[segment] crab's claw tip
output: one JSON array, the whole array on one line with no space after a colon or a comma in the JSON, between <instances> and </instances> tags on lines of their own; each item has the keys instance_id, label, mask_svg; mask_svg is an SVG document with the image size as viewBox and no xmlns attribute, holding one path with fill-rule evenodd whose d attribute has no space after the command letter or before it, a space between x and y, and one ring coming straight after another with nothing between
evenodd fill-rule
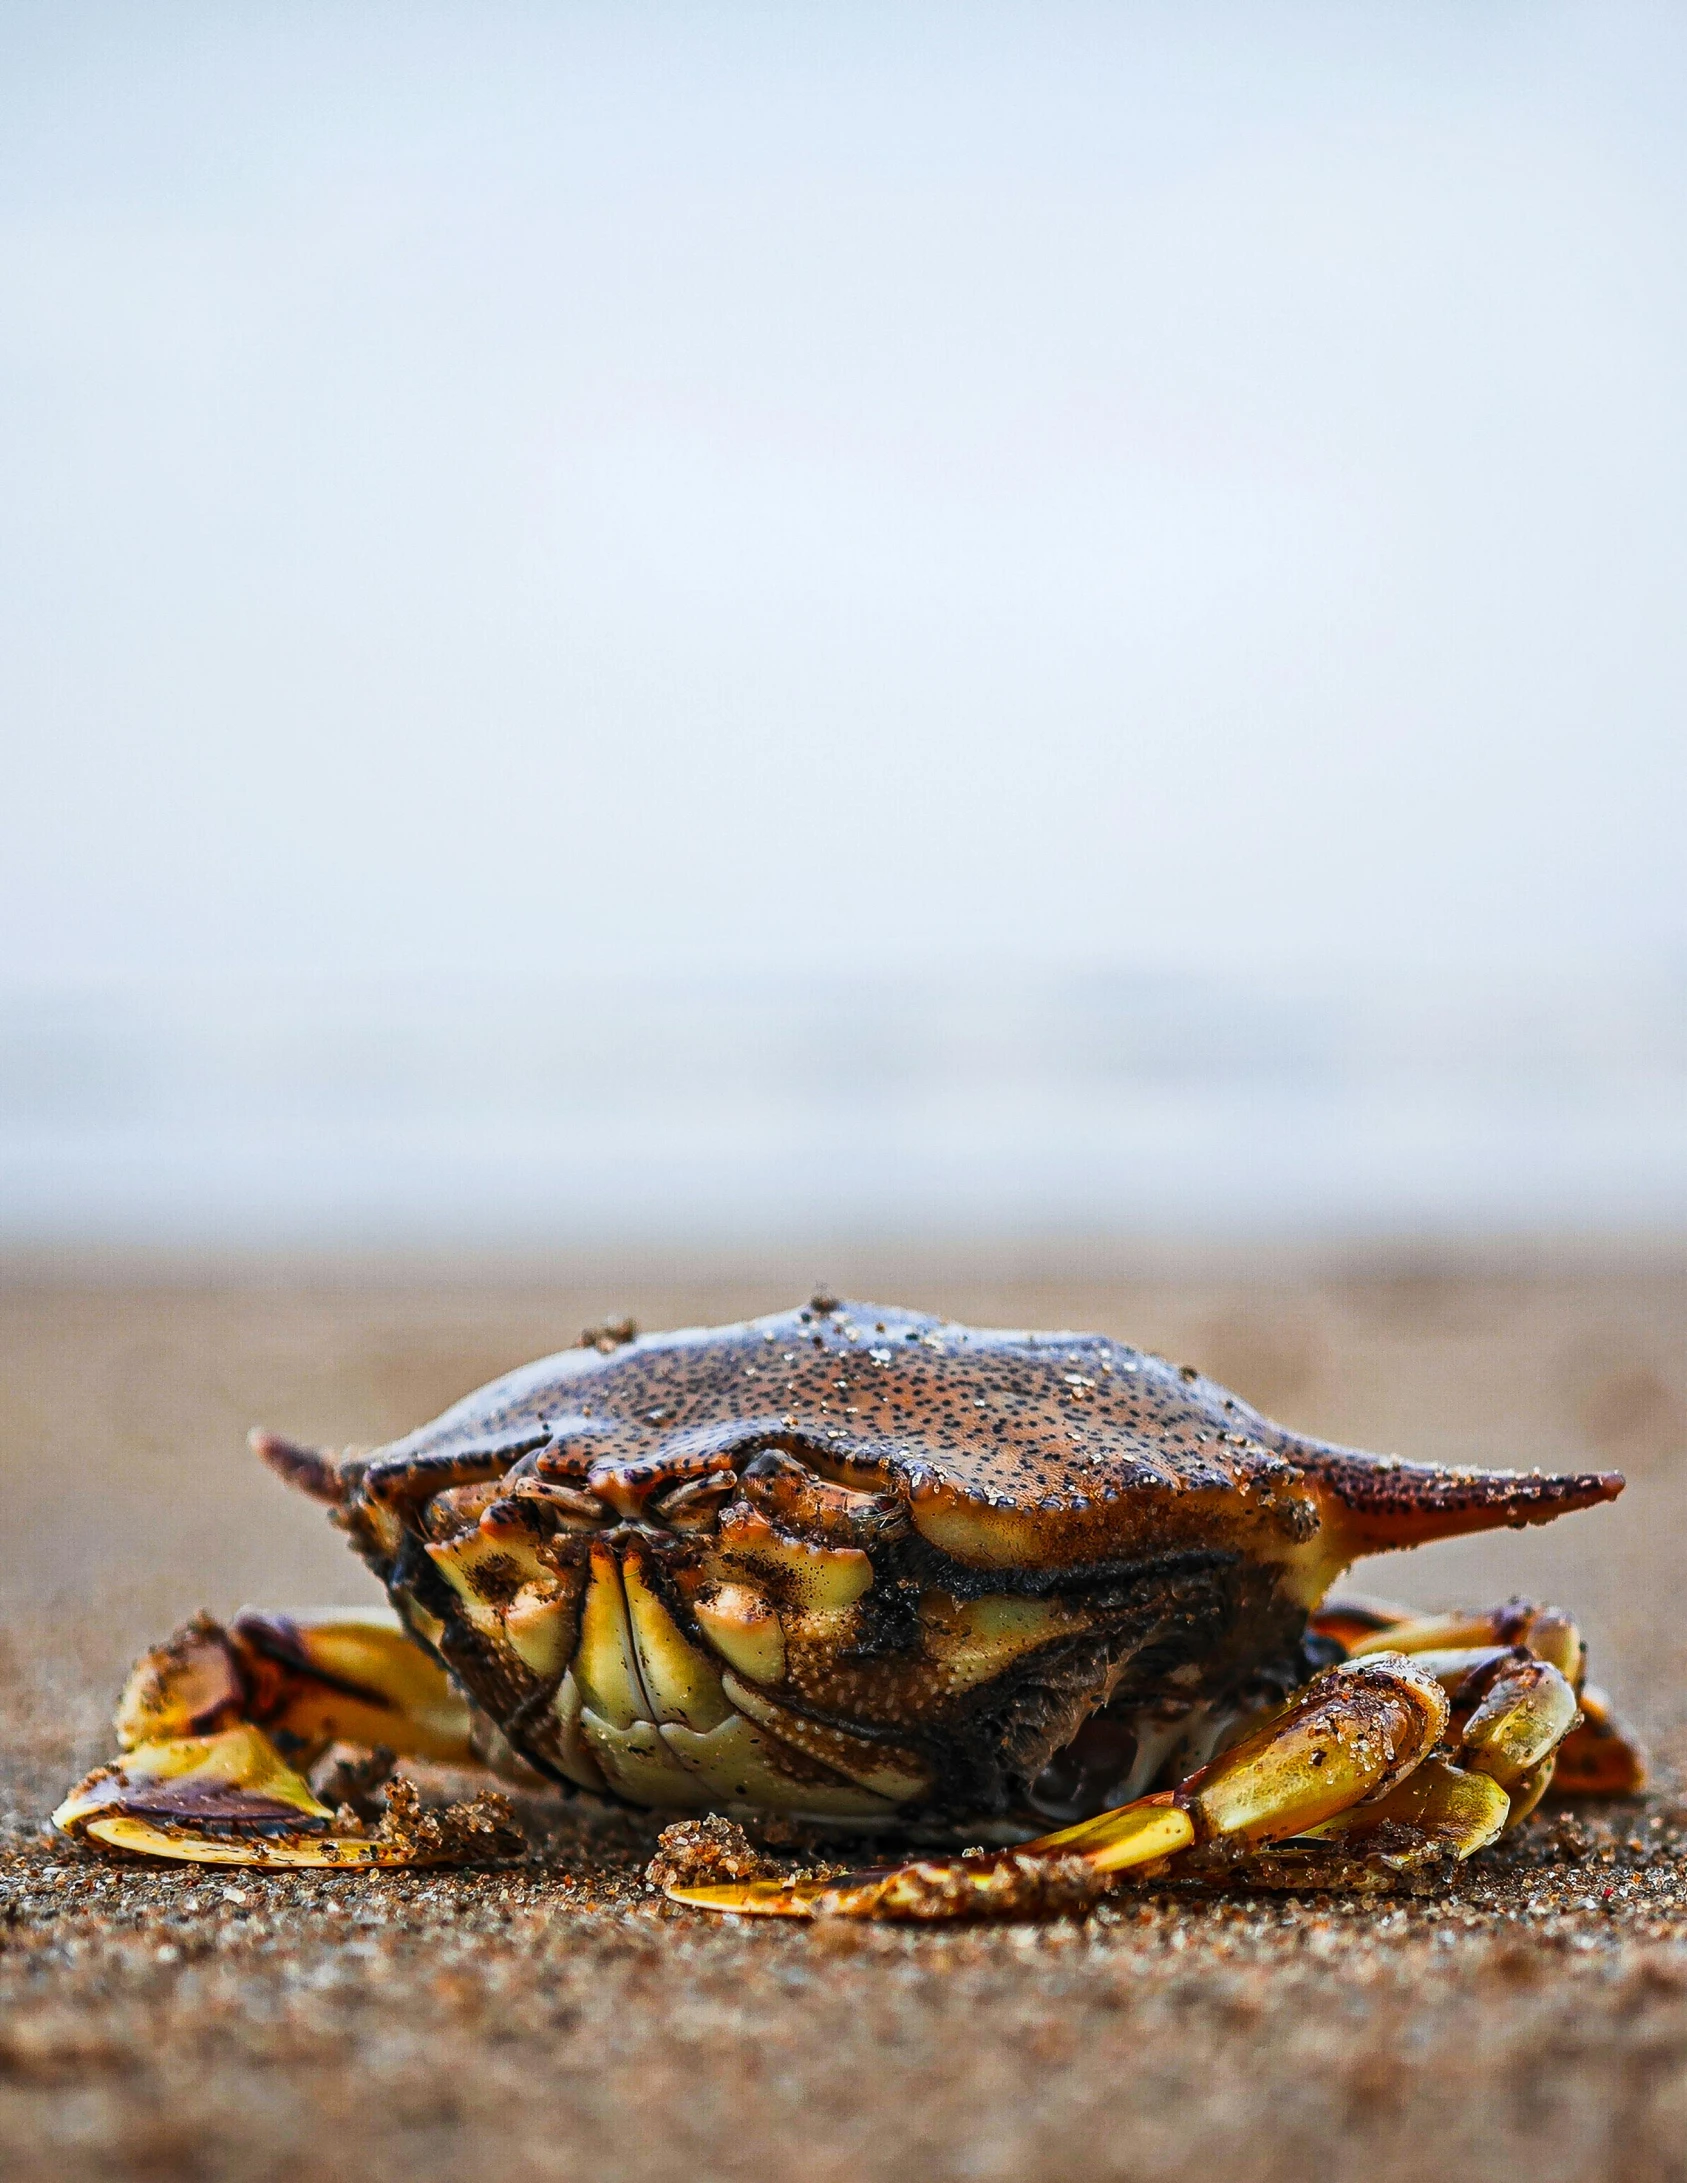
<instances>
[{"instance_id":1,"label":"crab's claw tip","mask_svg":"<svg viewBox=\"0 0 1687 2183\"><path fill-rule=\"evenodd\" d=\"M1399 1548L1491 1528L1531 1526L1614 1499L1624 1488L1625 1478L1618 1472L1568 1474L1451 1468L1399 1461L1336 1449L1321 1452L1311 1468L1324 1492L1327 1520L1342 1532L1357 1554Z\"/></svg>"},{"instance_id":2,"label":"crab's claw tip","mask_svg":"<svg viewBox=\"0 0 1687 2183\"><path fill-rule=\"evenodd\" d=\"M330 1452L303 1447L255 1428L249 1435L249 1447L285 1480L319 1501L335 1506L343 1505L347 1497L348 1481L340 1464Z\"/></svg>"}]
</instances>

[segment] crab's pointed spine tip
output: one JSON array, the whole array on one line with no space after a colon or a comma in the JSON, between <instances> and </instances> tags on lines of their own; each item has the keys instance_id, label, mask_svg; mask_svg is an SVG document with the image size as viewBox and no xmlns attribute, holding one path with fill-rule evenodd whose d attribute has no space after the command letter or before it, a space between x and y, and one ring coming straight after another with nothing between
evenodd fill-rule
<instances>
[{"instance_id":1,"label":"crab's pointed spine tip","mask_svg":"<svg viewBox=\"0 0 1687 2183\"><path fill-rule=\"evenodd\" d=\"M348 1492L348 1480L337 1459L327 1451L306 1448L255 1428L249 1435L249 1448L285 1480L315 1499L332 1506L344 1505Z\"/></svg>"},{"instance_id":2,"label":"crab's pointed spine tip","mask_svg":"<svg viewBox=\"0 0 1687 2183\"><path fill-rule=\"evenodd\" d=\"M1330 1449L1311 1466L1325 1493L1326 1519L1345 1533L1357 1552L1409 1546L1491 1528L1522 1528L1613 1500L1624 1489L1625 1479L1618 1471L1568 1474L1447 1468Z\"/></svg>"}]
</instances>

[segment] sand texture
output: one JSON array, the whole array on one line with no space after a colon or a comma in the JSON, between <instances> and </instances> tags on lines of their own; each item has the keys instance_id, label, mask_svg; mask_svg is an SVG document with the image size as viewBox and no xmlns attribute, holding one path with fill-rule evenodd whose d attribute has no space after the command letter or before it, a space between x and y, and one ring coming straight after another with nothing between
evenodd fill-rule
<instances>
[{"instance_id":1,"label":"sand texture","mask_svg":"<svg viewBox=\"0 0 1687 2183\"><path fill-rule=\"evenodd\" d=\"M1433 2178L1687 2180L1687 1811L1673 1785L1686 1752L1687 1266L1680 1254L1462 1250L1103 1264L1094 1253L1034 1265L844 1253L817 1267L599 1265L451 1274L432 1269L7 1268L0 1320L0 1740L0 2173L19 2180L591 2178L1059 2183ZM1085 1920L934 1930L718 1921L662 1903L641 1877L660 1821L530 1801L528 1861L500 1872L288 1876L113 1868L43 1832L55 1795L108 1747L104 1719L129 1658L193 1609L367 1600L369 1582L328 1527L244 1455L253 1422L308 1440L372 1443L418 1423L470 1387L621 1309L656 1327L788 1306L811 1278L984 1322L1095 1327L1202 1365L1293 1425L1424 1459L1626 1469L1631 1490L1613 1509L1361 1567L1358 1583L1427 1605L1536 1593L1573 1607L1592 1640L1595 1674L1644 1728L1663 1764L1654 1794L1619 1808L1553 1807L1433 1897L1183 1897L1122 1889Z\"/></svg>"}]
</instances>

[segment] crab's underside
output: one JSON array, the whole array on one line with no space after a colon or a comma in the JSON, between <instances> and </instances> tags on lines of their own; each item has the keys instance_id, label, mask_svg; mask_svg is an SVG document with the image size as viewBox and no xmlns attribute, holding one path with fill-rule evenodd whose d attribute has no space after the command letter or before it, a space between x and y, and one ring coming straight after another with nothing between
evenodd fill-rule
<instances>
[{"instance_id":1,"label":"crab's underside","mask_svg":"<svg viewBox=\"0 0 1687 2183\"><path fill-rule=\"evenodd\" d=\"M332 1511L385 1585L398 1619L244 1614L225 1628L201 1618L141 1661L118 1710L120 1754L61 1805L57 1823L110 1849L217 1863L356 1866L474 1860L507 1845L490 1802L429 1814L400 1782L379 1829L356 1817L372 1771L343 1755L329 1783L308 1777L333 1746L535 1772L565 1786L675 1813L793 1814L820 1825L991 1845L809 1880L668 1876L669 1894L711 1907L799 1914L944 1915L1080 1903L1125 1871L1367 1884L1472 1854L1530 1811L1551 1783L1607 1794L1639 1785L1639 1753L1584 1682L1583 1644L1566 1615L1527 1604L1428 1620L1378 1606L1331 1606L1328 1586L1359 1555L1491 1526L1531 1524L1614 1497L1618 1476L1441 1470L1334 1447L1289 1433L1200 1375L1096 1336L977 1331L895 1310L818 1298L807 1310L745 1325L637 1340L620 1327L495 1383L401 1443L335 1458L255 1435L260 1453Z\"/></svg>"}]
</instances>

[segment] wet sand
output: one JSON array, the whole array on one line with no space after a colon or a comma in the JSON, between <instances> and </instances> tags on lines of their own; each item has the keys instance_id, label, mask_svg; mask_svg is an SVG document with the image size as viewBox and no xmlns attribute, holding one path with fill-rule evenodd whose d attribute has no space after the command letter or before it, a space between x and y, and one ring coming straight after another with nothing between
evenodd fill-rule
<instances>
[{"instance_id":1,"label":"wet sand","mask_svg":"<svg viewBox=\"0 0 1687 2183\"><path fill-rule=\"evenodd\" d=\"M245 1269L10 1265L0 1300L0 1647L0 2171L15 2178L639 2178L1094 2179L1414 2177L1687 2178L1687 1812L1672 1783L1687 1754L1687 1620L1680 1553L1687 1508L1687 1252L1531 1248L1317 1254L828 1254L825 1263ZM789 1305L813 1280L995 1323L1094 1326L1203 1366L1294 1425L1419 1458L1626 1469L1631 1489L1613 1509L1361 1567L1359 1584L1427 1605L1537 1592L1572 1605L1591 1637L1596 1674L1646 1730L1662 1763L1659 1790L1632 1806L1552 1808L1435 1898L1183 1898L1122 1891L1084 1922L929 1931L719 1922L660 1903L641 1882L657 1823L579 1806L525 1806L534 1855L502 1873L287 1876L114 1869L55 1844L42 1825L61 1786L106 1749L105 1713L130 1656L193 1609L366 1600L370 1584L316 1510L290 1499L242 1451L250 1423L333 1443L385 1439L492 1375L623 1309L658 1327Z\"/></svg>"}]
</instances>

